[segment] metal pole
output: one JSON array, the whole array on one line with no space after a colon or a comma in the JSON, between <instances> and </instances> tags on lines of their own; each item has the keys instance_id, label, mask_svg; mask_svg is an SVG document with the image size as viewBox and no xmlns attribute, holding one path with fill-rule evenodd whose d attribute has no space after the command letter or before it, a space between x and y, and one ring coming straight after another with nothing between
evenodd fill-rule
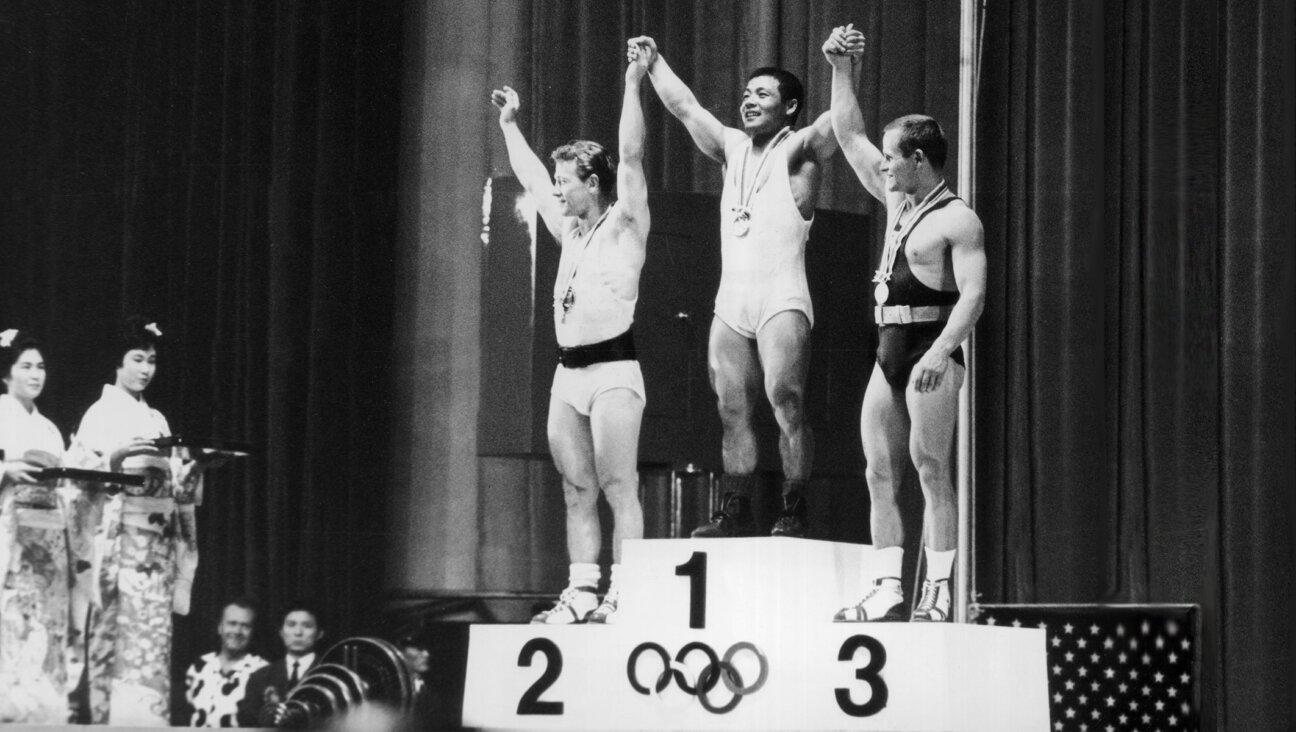
<instances>
[{"instance_id":1,"label":"metal pole","mask_svg":"<svg viewBox=\"0 0 1296 732\"><path fill-rule=\"evenodd\" d=\"M975 502L975 481L973 461L975 443L973 435L975 371L974 333L963 345L966 365L965 377L959 396L957 439L957 472L956 476L958 527L956 570L959 591L955 597L954 620L961 623L968 622L968 606L975 593L974 563L972 559L975 551L975 523L973 513ZM969 205L975 206L974 173L975 169L974 136L979 24L977 0L960 0L960 51L958 139L959 161L957 186L960 194Z\"/></svg>"}]
</instances>

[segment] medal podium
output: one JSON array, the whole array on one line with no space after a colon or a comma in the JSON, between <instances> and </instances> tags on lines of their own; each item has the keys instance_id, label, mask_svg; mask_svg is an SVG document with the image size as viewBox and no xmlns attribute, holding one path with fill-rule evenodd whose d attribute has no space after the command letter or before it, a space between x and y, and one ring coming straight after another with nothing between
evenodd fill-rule
<instances>
[{"instance_id":1,"label":"medal podium","mask_svg":"<svg viewBox=\"0 0 1296 732\"><path fill-rule=\"evenodd\" d=\"M812 540L761 537L740 539L652 539L626 542L622 564L620 613L612 625L474 625L471 630L463 714L464 727L494 729L801 729L1037 731L1050 728L1044 630L941 623L833 623L833 612L862 598L861 567L871 549L865 546Z\"/></svg>"}]
</instances>

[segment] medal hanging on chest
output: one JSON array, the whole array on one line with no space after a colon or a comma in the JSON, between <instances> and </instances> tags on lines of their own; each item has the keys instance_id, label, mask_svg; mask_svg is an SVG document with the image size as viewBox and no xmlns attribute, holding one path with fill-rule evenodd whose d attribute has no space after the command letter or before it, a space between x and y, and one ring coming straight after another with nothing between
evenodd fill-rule
<instances>
[{"instance_id":1,"label":"medal hanging on chest","mask_svg":"<svg viewBox=\"0 0 1296 732\"><path fill-rule=\"evenodd\" d=\"M751 226L752 210L750 204L756 190L760 173L769 155L792 133L789 127L783 127L762 153L749 187L746 182L746 169L751 150L750 144L745 151L738 186L740 204L732 209L734 214L733 225L733 233L739 237L745 237L750 231Z\"/></svg>"},{"instance_id":2,"label":"medal hanging on chest","mask_svg":"<svg viewBox=\"0 0 1296 732\"><path fill-rule=\"evenodd\" d=\"M561 308L561 314L558 322L566 322L566 318L576 302L575 279L580 265L587 254L595 233L605 220L610 212L610 206L600 217L585 235L583 245L577 259L573 263L566 279L568 284L560 301L555 294L555 308Z\"/></svg>"},{"instance_id":3,"label":"medal hanging on chest","mask_svg":"<svg viewBox=\"0 0 1296 732\"><path fill-rule=\"evenodd\" d=\"M751 213L746 207L740 206L735 209L735 215L733 228L735 235L742 237L747 235L750 230Z\"/></svg>"},{"instance_id":4,"label":"medal hanging on chest","mask_svg":"<svg viewBox=\"0 0 1296 732\"><path fill-rule=\"evenodd\" d=\"M877 283L874 292L875 301L879 305L884 305L889 297L889 286L885 281Z\"/></svg>"},{"instance_id":5,"label":"medal hanging on chest","mask_svg":"<svg viewBox=\"0 0 1296 732\"><path fill-rule=\"evenodd\" d=\"M569 285L560 303L562 314L559 322L565 322L568 313L569 313L575 302L575 293L573 288Z\"/></svg>"},{"instance_id":6,"label":"medal hanging on chest","mask_svg":"<svg viewBox=\"0 0 1296 732\"><path fill-rule=\"evenodd\" d=\"M910 206L906 201L896 215L894 226L888 231L881 263L873 278L875 284L874 297L877 305L885 305L890 295L889 285L898 254L905 246L910 234L919 221L930 211L943 206L945 201L954 198L942 180L918 205L908 218L904 218Z\"/></svg>"}]
</instances>

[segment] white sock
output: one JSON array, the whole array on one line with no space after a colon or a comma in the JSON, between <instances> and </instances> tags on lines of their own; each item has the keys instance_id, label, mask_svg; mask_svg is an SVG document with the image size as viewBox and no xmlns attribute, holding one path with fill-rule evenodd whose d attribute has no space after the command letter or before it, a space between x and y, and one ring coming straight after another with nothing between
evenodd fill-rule
<instances>
[{"instance_id":1,"label":"white sock","mask_svg":"<svg viewBox=\"0 0 1296 732\"><path fill-rule=\"evenodd\" d=\"M957 550L937 551L925 546L925 553L927 564L926 579L936 581L949 579L952 571L952 564Z\"/></svg>"},{"instance_id":2,"label":"white sock","mask_svg":"<svg viewBox=\"0 0 1296 732\"><path fill-rule=\"evenodd\" d=\"M617 563L613 563L610 567L609 591L617 586L619 572L621 564Z\"/></svg>"},{"instance_id":3,"label":"white sock","mask_svg":"<svg viewBox=\"0 0 1296 732\"><path fill-rule=\"evenodd\" d=\"M871 566L866 576L866 580L870 585L875 580L882 580L882 584L899 586L902 574L903 560L903 546L894 546L875 549L870 562Z\"/></svg>"},{"instance_id":4,"label":"white sock","mask_svg":"<svg viewBox=\"0 0 1296 732\"><path fill-rule=\"evenodd\" d=\"M596 563L571 563L569 569L569 586L587 588L591 591L596 591L601 577L600 566Z\"/></svg>"}]
</instances>

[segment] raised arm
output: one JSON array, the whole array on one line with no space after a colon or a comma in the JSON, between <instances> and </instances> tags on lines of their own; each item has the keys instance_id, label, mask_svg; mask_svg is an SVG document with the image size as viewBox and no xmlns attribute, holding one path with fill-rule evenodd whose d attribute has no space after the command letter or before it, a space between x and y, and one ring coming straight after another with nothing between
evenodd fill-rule
<instances>
[{"instance_id":1,"label":"raised arm","mask_svg":"<svg viewBox=\"0 0 1296 732\"><path fill-rule=\"evenodd\" d=\"M647 72L648 56L646 48L633 46L627 51L628 65L626 71L618 138L617 196L619 215L623 225L632 229L641 239L646 240L650 225L646 182L643 167L645 124L641 98L642 81Z\"/></svg>"},{"instance_id":2,"label":"raised arm","mask_svg":"<svg viewBox=\"0 0 1296 732\"><path fill-rule=\"evenodd\" d=\"M800 161L804 160L820 164L828 160L838 148L838 143L833 131L831 121L831 112L824 112L810 125L800 130L790 139L789 162L794 166Z\"/></svg>"},{"instance_id":3,"label":"raised arm","mask_svg":"<svg viewBox=\"0 0 1296 732\"><path fill-rule=\"evenodd\" d=\"M864 44L864 36L851 25L835 28L823 47L824 56L832 66L831 125L836 138L848 162L869 193L879 200L886 201L885 184L881 173L882 153L866 134L863 115L855 92Z\"/></svg>"},{"instance_id":4,"label":"raised arm","mask_svg":"<svg viewBox=\"0 0 1296 732\"><path fill-rule=\"evenodd\" d=\"M530 147L519 127L516 118L521 102L515 90L506 85L501 90L492 90L491 101L500 111L499 124L504 135L510 163L514 174L534 200L538 211L546 226L557 241L562 241L563 217L559 203L552 193L552 182L548 169Z\"/></svg>"},{"instance_id":5,"label":"raised arm","mask_svg":"<svg viewBox=\"0 0 1296 732\"><path fill-rule=\"evenodd\" d=\"M705 155L724 164L726 135L731 131L735 134L742 133L727 128L712 114L699 103L693 93L673 71L658 51L654 39L647 36L638 36L627 41L628 50L637 48L647 55L646 63L653 86L668 111L683 123L697 146Z\"/></svg>"}]
</instances>

